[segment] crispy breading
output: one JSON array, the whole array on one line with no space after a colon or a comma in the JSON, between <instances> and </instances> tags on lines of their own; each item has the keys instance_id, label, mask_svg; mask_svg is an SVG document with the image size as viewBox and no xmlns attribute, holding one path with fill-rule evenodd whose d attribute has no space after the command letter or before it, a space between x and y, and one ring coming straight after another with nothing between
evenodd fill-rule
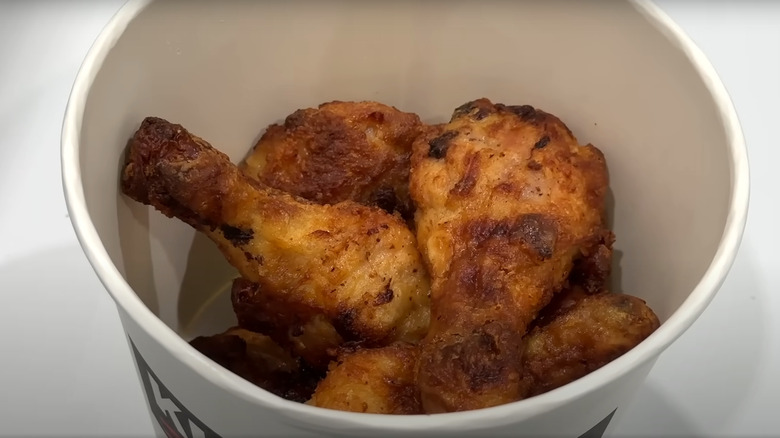
<instances>
[{"instance_id":1,"label":"crispy breading","mask_svg":"<svg viewBox=\"0 0 780 438\"><path fill-rule=\"evenodd\" d=\"M516 401L526 392L521 366L521 338L539 312L564 285L575 260L603 243L605 234L605 196L609 182L603 153L591 145L581 146L561 119L530 106L507 106L480 99L457 107L449 123L433 127L415 141L413 148L410 192L417 209L415 218L418 242L432 278L432 310L430 331L423 342L418 372L423 404L427 413L476 409Z\"/></svg>"},{"instance_id":2,"label":"crispy breading","mask_svg":"<svg viewBox=\"0 0 780 438\"><path fill-rule=\"evenodd\" d=\"M122 191L136 201L152 205L167 216L179 218L210 238L245 279L258 284L278 301L289 303L290 313L303 305L324 318L345 341L363 342L369 345L385 345L397 340L416 341L426 334L429 318L429 281L415 244L414 236L401 219L378 209L347 201L332 205L319 205L268 187L247 177L223 154L182 127L159 118L147 117L130 142L122 175Z\"/></svg>"},{"instance_id":3,"label":"crispy breading","mask_svg":"<svg viewBox=\"0 0 780 438\"><path fill-rule=\"evenodd\" d=\"M611 270L614 238L614 234L609 231L605 231L600 242L590 249L579 258L575 259L572 269L562 290L554 295L548 304L539 311L536 317L528 327L529 331L544 325L567 311L588 295L605 292L609 289L607 283Z\"/></svg>"},{"instance_id":4,"label":"crispy breading","mask_svg":"<svg viewBox=\"0 0 780 438\"><path fill-rule=\"evenodd\" d=\"M338 346L344 344L344 339L319 309L302 302L293 302L283 297L265 290L261 285L239 277L232 282L231 301L239 326L261 333L265 333L296 356L304 359L307 363L320 369L326 368L330 361L336 357Z\"/></svg>"},{"instance_id":5,"label":"crispy breading","mask_svg":"<svg viewBox=\"0 0 780 438\"><path fill-rule=\"evenodd\" d=\"M300 109L285 118L284 123L270 125L253 149L239 166L246 174L267 185L322 204L334 204L342 201L351 200L362 204L377 206L389 212L398 211L405 219L410 219L413 211L408 189L409 163L412 143L421 131L422 125L419 116L373 101L347 102L335 101L322 104L317 108Z\"/></svg>"},{"instance_id":6,"label":"crispy breading","mask_svg":"<svg viewBox=\"0 0 780 438\"><path fill-rule=\"evenodd\" d=\"M288 400L303 402L310 398L321 376L311 370L266 336L235 327L217 335L197 337L189 342L193 347L225 368L256 385Z\"/></svg>"},{"instance_id":7,"label":"crispy breading","mask_svg":"<svg viewBox=\"0 0 780 438\"><path fill-rule=\"evenodd\" d=\"M528 386L526 397L537 395L567 384L603 366L632 349L656 330L660 324L658 318L643 300L629 295L605 292L589 295L579 292L572 294L562 292L561 304L546 322L534 328L524 339L525 351L522 363L525 381Z\"/></svg>"},{"instance_id":8,"label":"crispy breading","mask_svg":"<svg viewBox=\"0 0 780 438\"><path fill-rule=\"evenodd\" d=\"M332 364L325 378L320 381L312 397L307 403L314 406L345 411L382 414L423 414L415 377L415 366L419 353L418 347L410 344L397 343L386 347L371 349L360 349L343 353Z\"/></svg>"},{"instance_id":9,"label":"crispy breading","mask_svg":"<svg viewBox=\"0 0 780 438\"><path fill-rule=\"evenodd\" d=\"M574 262L568 279L568 283L583 288L584 291L591 294L599 292L606 288L611 274L613 251L613 246L615 239L614 233L610 230L606 229L602 229L600 238L595 245L582 248L582 252L581 257L576 258Z\"/></svg>"}]
</instances>

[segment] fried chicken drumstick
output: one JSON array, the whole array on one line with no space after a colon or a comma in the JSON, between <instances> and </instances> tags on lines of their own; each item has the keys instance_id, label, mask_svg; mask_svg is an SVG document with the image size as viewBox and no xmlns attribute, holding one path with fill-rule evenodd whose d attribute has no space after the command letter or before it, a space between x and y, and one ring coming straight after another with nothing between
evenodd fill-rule
<instances>
[{"instance_id":1,"label":"fried chicken drumstick","mask_svg":"<svg viewBox=\"0 0 780 438\"><path fill-rule=\"evenodd\" d=\"M470 410L503 404L523 398L530 389L523 379L521 339L540 310L562 289L576 259L594 251L604 240L606 231L604 198L609 182L602 152L590 145L581 146L559 118L529 106L507 106L480 99L457 107L449 124L437 126L414 141L409 191L415 203L418 244L431 274L431 326L422 346L418 376L423 406L428 413Z\"/></svg>"},{"instance_id":2,"label":"fried chicken drumstick","mask_svg":"<svg viewBox=\"0 0 780 438\"><path fill-rule=\"evenodd\" d=\"M321 323L330 324L343 340L363 342L369 345L385 345L397 340L416 341L426 334L429 318L429 282L416 247L414 237L402 220L379 209L348 202L331 205L318 205L265 186L244 175L226 156L180 126L159 118L147 117L130 142L121 181L122 191L136 201L153 206L167 216L182 220L210 238L245 279L258 285L278 302L288 304L287 312L306 307ZM289 339L273 339L281 344Z\"/></svg>"},{"instance_id":3,"label":"fried chicken drumstick","mask_svg":"<svg viewBox=\"0 0 780 438\"><path fill-rule=\"evenodd\" d=\"M379 207L389 212L397 211L407 220L411 219L413 209L408 190L409 164L412 143L421 131L422 125L418 116L380 103L371 101L349 102L334 101L312 108L297 110L286 118L283 124L271 125L239 167L249 176L267 185L321 204L333 204L348 200Z\"/></svg>"}]
</instances>

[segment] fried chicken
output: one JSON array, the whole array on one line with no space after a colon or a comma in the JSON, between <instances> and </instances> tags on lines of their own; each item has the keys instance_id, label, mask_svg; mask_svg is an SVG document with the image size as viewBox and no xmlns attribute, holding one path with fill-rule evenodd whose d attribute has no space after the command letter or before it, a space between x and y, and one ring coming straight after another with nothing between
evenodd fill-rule
<instances>
[{"instance_id":1,"label":"fried chicken","mask_svg":"<svg viewBox=\"0 0 780 438\"><path fill-rule=\"evenodd\" d=\"M421 131L422 126L418 115L399 111L393 107L372 101L352 102L336 101L322 104L317 108L300 109L288 116L283 123L271 125L239 167L249 176L267 185L322 204L334 204L342 201L351 200L366 205L377 206L389 212L398 211L406 220L411 219L413 211L408 189L409 165L412 143Z\"/></svg>"},{"instance_id":2,"label":"fried chicken","mask_svg":"<svg viewBox=\"0 0 780 438\"><path fill-rule=\"evenodd\" d=\"M601 235L599 241L593 246L583 248L581 257L575 259L569 276L568 283L580 287L586 292L591 294L602 291L607 285L611 273L613 250L613 244L615 240L615 236L612 231L605 228L601 230Z\"/></svg>"},{"instance_id":3,"label":"fried chicken","mask_svg":"<svg viewBox=\"0 0 780 438\"><path fill-rule=\"evenodd\" d=\"M574 261L573 266L565 285L561 291L554 295L550 302L543 308L539 312L529 326L529 331L537 327L545 325L567 311L587 296L607 291L608 287L607 283L611 270L614 236L613 232L605 230L602 236L602 241L591 248L579 258Z\"/></svg>"},{"instance_id":4,"label":"fried chicken","mask_svg":"<svg viewBox=\"0 0 780 438\"><path fill-rule=\"evenodd\" d=\"M628 295L603 292L591 294L581 285L576 285L558 293L550 304L543 309L534 328L523 338L521 367L526 391L522 397L527 398L559 387L578 379L603 366L632 349L659 327L659 320L643 300ZM419 346L407 344L396 344L388 347L348 351L339 356L338 361L332 363L327 375L318 385L312 399L306 403L316 406L346 411L387 414L419 414L423 412L414 372L415 365L419 357Z\"/></svg>"},{"instance_id":5,"label":"fried chicken","mask_svg":"<svg viewBox=\"0 0 780 438\"><path fill-rule=\"evenodd\" d=\"M389 346L375 349L361 349L347 352L339 356L339 360L333 362L325 378L319 382L311 399L306 403L314 406L345 411L382 414L419 414L423 413L415 378L415 366L419 353L418 347L410 344L397 343Z\"/></svg>"},{"instance_id":6,"label":"fried chicken","mask_svg":"<svg viewBox=\"0 0 780 438\"><path fill-rule=\"evenodd\" d=\"M523 378L521 339L539 312L564 285L576 259L593 252L605 240L605 196L609 182L603 153L591 145L581 146L559 118L529 106L507 106L480 99L457 107L449 123L433 127L414 142L409 190L417 209L415 218L418 242L431 276L431 327L422 344L418 379L423 405L427 413L469 410L504 404L522 398L529 389Z\"/></svg>"},{"instance_id":7,"label":"fried chicken","mask_svg":"<svg viewBox=\"0 0 780 438\"><path fill-rule=\"evenodd\" d=\"M210 238L245 280L258 284L267 295L289 306L276 308L289 315L301 308L311 309L312 318L318 314L323 323L330 324L343 340L381 346L398 340L417 341L426 333L429 319L429 281L415 244L414 236L401 219L374 208L347 201L332 205L318 205L266 186L246 176L223 154L182 127L159 118L150 117L145 119L130 142L121 181L122 191L136 201L151 205L167 216L181 219Z\"/></svg>"},{"instance_id":8,"label":"fried chicken","mask_svg":"<svg viewBox=\"0 0 780 438\"><path fill-rule=\"evenodd\" d=\"M295 302L265 290L261 285L239 277L232 282L231 301L239 326L261 333L265 333L281 345L317 369L325 369L336 356L338 346L344 344L344 339L320 309L303 302Z\"/></svg>"},{"instance_id":9,"label":"fried chicken","mask_svg":"<svg viewBox=\"0 0 780 438\"><path fill-rule=\"evenodd\" d=\"M589 295L575 289L573 293L561 292L562 297L556 310L546 322L535 327L524 339L525 351L522 363L525 384L529 386L526 396L537 395L559 387L578 379L603 366L632 349L656 330L660 324L658 318L643 300L629 295L605 292Z\"/></svg>"},{"instance_id":10,"label":"fried chicken","mask_svg":"<svg viewBox=\"0 0 780 438\"><path fill-rule=\"evenodd\" d=\"M219 335L197 337L189 342L193 347L225 368L256 385L288 400L303 402L310 398L321 376L309 369L268 337L239 328L232 328Z\"/></svg>"}]
</instances>

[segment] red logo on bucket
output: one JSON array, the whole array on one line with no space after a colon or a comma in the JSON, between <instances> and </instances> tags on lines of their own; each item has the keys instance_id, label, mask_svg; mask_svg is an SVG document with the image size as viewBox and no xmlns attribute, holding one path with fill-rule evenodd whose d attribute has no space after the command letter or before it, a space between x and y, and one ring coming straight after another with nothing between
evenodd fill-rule
<instances>
[{"instance_id":1,"label":"red logo on bucket","mask_svg":"<svg viewBox=\"0 0 780 438\"><path fill-rule=\"evenodd\" d=\"M180 403L160 381L145 361L130 338L130 344L132 348L149 406L155 418L168 438L220 438L220 436L198 419Z\"/></svg>"}]
</instances>

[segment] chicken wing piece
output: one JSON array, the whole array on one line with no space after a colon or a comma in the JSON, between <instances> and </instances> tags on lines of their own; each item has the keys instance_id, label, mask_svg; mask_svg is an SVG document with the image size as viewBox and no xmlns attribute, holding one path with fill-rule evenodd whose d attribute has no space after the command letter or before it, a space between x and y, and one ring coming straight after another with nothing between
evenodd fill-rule
<instances>
[{"instance_id":1,"label":"chicken wing piece","mask_svg":"<svg viewBox=\"0 0 780 438\"><path fill-rule=\"evenodd\" d=\"M222 366L246 380L283 398L303 403L310 398L321 376L307 368L268 337L239 328L232 328L221 334L197 337L190 342L193 347Z\"/></svg>"},{"instance_id":2,"label":"chicken wing piece","mask_svg":"<svg viewBox=\"0 0 780 438\"><path fill-rule=\"evenodd\" d=\"M575 260L596 250L608 232L605 226L605 195L609 182L603 153L591 145L581 146L559 118L529 106L507 106L480 99L457 107L449 124L433 127L414 142L409 190L417 208L415 218L418 242L431 276L431 325L423 344L419 366L419 382L424 409L429 413L475 409L507 403L521 398L525 391L521 366L521 339L534 317L564 285Z\"/></svg>"},{"instance_id":3,"label":"chicken wing piece","mask_svg":"<svg viewBox=\"0 0 780 438\"><path fill-rule=\"evenodd\" d=\"M389 346L375 349L361 349L342 354L337 361L333 362L325 378L320 381L312 397L307 403L314 406L345 411L382 414L419 414L423 413L415 378L415 367L419 353L418 347L410 344L397 343Z\"/></svg>"},{"instance_id":4,"label":"chicken wing piece","mask_svg":"<svg viewBox=\"0 0 780 438\"><path fill-rule=\"evenodd\" d=\"M643 300L629 295L605 292L589 295L575 290L573 294L562 292L563 297L557 310L545 324L536 327L525 337L525 351L523 361L524 379L529 388L526 396L537 395L567 384L603 366L632 349L656 330L660 324L658 318Z\"/></svg>"},{"instance_id":5,"label":"chicken wing piece","mask_svg":"<svg viewBox=\"0 0 780 438\"><path fill-rule=\"evenodd\" d=\"M348 202L331 205L317 205L263 185L242 174L229 158L180 126L158 118L145 118L130 143L121 180L122 191L136 201L152 205L167 216L179 218L209 237L244 278L259 285L281 303L289 303L288 314L306 306L327 321L344 340L380 345L399 340L417 341L426 333L429 317L429 281L415 244L414 236L401 219L374 208Z\"/></svg>"},{"instance_id":6,"label":"chicken wing piece","mask_svg":"<svg viewBox=\"0 0 780 438\"><path fill-rule=\"evenodd\" d=\"M350 199L362 204L377 206L389 212L398 211L406 220L411 218L413 209L408 190L411 144L421 131L422 125L417 115L400 111L393 107L372 101L352 102L336 101L322 104L317 108L300 109L288 116L283 123L270 125L240 167L246 174L267 185L322 204L333 204Z\"/></svg>"}]
</instances>

